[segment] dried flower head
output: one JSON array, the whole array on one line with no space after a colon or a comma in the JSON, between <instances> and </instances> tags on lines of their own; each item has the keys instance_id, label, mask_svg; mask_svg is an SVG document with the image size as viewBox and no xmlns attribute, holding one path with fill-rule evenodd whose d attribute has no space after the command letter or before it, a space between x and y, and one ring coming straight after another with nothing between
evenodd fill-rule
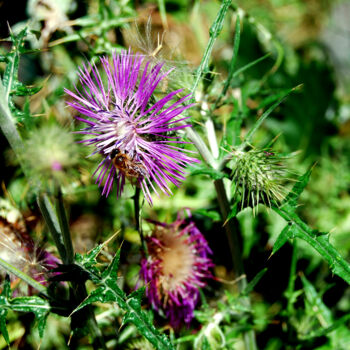
<instances>
[{"instance_id":1,"label":"dried flower head","mask_svg":"<svg viewBox=\"0 0 350 350\"><path fill-rule=\"evenodd\" d=\"M57 267L59 260L54 256L45 250L36 246L34 242L28 233L25 223L21 214L17 208L16 208L7 200L0 198L0 255L3 260L20 270L23 271L39 282L45 284L46 280L45 275L48 270ZM6 272L0 266L0 276L4 276ZM12 275L12 281L16 280ZM31 287L29 292L32 292Z\"/></svg>"},{"instance_id":2,"label":"dried flower head","mask_svg":"<svg viewBox=\"0 0 350 350\"><path fill-rule=\"evenodd\" d=\"M150 61L152 66L162 63L162 73L175 67L171 75L166 77L161 84L161 88L163 92L169 85L172 88L182 88L188 90L193 86L194 72L190 67L188 62L181 59L179 55L181 51L179 46L183 38L183 33L177 32L173 26L170 27L165 30L161 21L152 21L152 16L145 17L141 15L135 23L128 28L123 29L123 35L124 39L134 52L139 52L148 61Z\"/></svg>"},{"instance_id":3,"label":"dried flower head","mask_svg":"<svg viewBox=\"0 0 350 350\"><path fill-rule=\"evenodd\" d=\"M234 164L232 172L232 184L234 187L234 196L240 195L241 206L252 206L255 211L259 203L263 203L268 206L271 206L271 201L279 202L282 201L287 193L287 191L284 185L288 171L285 165L285 161L287 157L271 152L271 150L261 150L253 148L247 151L233 151Z\"/></svg>"},{"instance_id":4,"label":"dried flower head","mask_svg":"<svg viewBox=\"0 0 350 350\"><path fill-rule=\"evenodd\" d=\"M76 101L67 103L86 117L75 117L89 126L78 132L89 136L81 142L96 146L93 154L99 153L103 158L96 170L98 174L96 181L100 187L104 181L102 194L108 196L115 181L118 197L122 193L126 179L141 187L148 202L152 203L150 188L158 194L153 182L167 195L172 193L168 184L170 182L178 186L184 178L185 168L188 164L198 161L185 154L185 150L181 149L178 145L186 143L173 133L189 126L183 123L188 117L179 116L192 105L183 104L190 99L190 94L174 102L175 96L183 90L175 90L159 100L155 101L153 94L158 85L170 72L162 73L162 64L156 64L152 68L142 55L133 55L130 50L114 55L110 63L107 57L102 57L101 61L107 80L105 87L102 78L95 65L83 66L79 71L79 77L83 92L64 90Z\"/></svg>"},{"instance_id":5,"label":"dried flower head","mask_svg":"<svg viewBox=\"0 0 350 350\"><path fill-rule=\"evenodd\" d=\"M31 169L35 174L36 176L45 181L50 181L52 178L62 183L66 179L68 175L72 173L77 165L78 165L79 157L78 147L74 141L73 135L63 127L56 124L46 124L38 128L31 131L25 142L24 156Z\"/></svg>"},{"instance_id":6,"label":"dried flower head","mask_svg":"<svg viewBox=\"0 0 350 350\"><path fill-rule=\"evenodd\" d=\"M148 257L142 259L140 274L146 285L146 295L155 310L162 313L168 318L171 325L176 329L184 322L187 326L193 318L193 312L198 301L199 297L199 288L206 286L206 279L212 277L210 270L213 264L209 256L212 253L204 237L191 219L184 219L181 214L174 223L169 224L154 222L154 229L151 236L146 238L148 250Z\"/></svg>"}]
</instances>

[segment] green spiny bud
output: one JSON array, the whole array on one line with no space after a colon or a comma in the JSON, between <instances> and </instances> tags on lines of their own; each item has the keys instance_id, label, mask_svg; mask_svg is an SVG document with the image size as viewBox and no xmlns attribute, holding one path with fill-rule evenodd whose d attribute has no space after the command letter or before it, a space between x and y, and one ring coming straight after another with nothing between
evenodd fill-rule
<instances>
[{"instance_id":1,"label":"green spiny bud","mask_svg":"<svg viewBox=\"0 0 350 350\"><path fill-rule=\"evenodd\" d=\"M268 149L263 150L255 149L251 149L247 151L233 151L233 155L234 165L232 169L232 182L234 197L240 196L241 206L246 207L251 206L255 211L259 203L263 203L270 207L272 201L281 202L287 193L287 191L284 186L286 180L286 176L288 172L284 162L287 157L272 152Z\"/></svg>"}]
</instances>

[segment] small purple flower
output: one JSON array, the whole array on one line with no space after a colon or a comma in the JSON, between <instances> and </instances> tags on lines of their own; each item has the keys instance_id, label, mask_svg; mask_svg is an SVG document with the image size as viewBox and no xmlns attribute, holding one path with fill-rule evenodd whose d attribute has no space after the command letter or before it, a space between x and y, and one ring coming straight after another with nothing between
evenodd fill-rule
<instances>
[{"instance_id":1,"label":"small purple flower","mask_svg":"<svg viewBox=\"0 0 350 350\"><path fill-rule=\"evenodd\" d=\"M177 328L184 323L188 326L194 316L193 312L199 299L199 289L206 285L205 279L213 277L209 269L213 266L212 260L208 257L212 253L204 237L191 219L185 219L179 215L176 221L170 224L155 222L151 221L154 225L154 229L152 235L146 238L149 257L142 259L141 266L140 275L146 286L146 295L155 310L162 311L169 321L173 328Z\"/></svg>"},{"instance_id":2,"label":"small purple flower","mask_svg":"<svg viewBox=\"0 0 350 350\"><path fill-rule=\"evenodd\" d=\"M82 88L80 93L76 88L76 93L65 89L66 93L76 100L67 104L88 118L76 117L76 119L86 123L88 127L78 132L90 136L81 142L95 146L94 154L99 152L103 157L94 174L98 173L96 181L100 187L104 181L102 194L108 196L115 180L119 197L122 193L126 178L141 187L145 196L150 204L152 203L150 188L158 193L153 183L157 184L161 191L168 195L172 194L168 184L170 182L178 186L185 177L185 168L188 164L199 161L186 155L183 149L178 146L185 143L174 133L191 125L183 123L188 117L179 116L192 104L185 105L191 98L190 94L174 101L175 96L183 90L175 90L156 102L153 97L153 93L161 81L165 79L171 71L162 72L163 63L153 64L140 54L133 55L130 50L117 55L114 52L111 63L106 56L100 59L107 79L105 84L95 65L89 65L79 69L79 77Z\"/></svg>"}]
</instances>

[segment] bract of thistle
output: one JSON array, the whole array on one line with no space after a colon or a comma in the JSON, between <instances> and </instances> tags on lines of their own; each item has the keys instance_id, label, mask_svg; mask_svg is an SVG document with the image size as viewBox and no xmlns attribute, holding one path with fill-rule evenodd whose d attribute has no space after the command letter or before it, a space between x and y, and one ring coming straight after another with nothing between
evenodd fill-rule
<instances>
[{"instance_id":1,"label":"bract of thistle","mask_svg":"<svg viewBox=\"0 0 350 350\"><path fill-rule=\"evenodd\" d=\"M186 219L180 214L176 221L170 224L156 222L152 222L154 225L152 235L146 238L149 257L142 258L141 265L140 275L146 286L146 295L155 310L164 314L173 328L178 328L183 324L189 325L194 316L194 310L199 300L199 289L207 285L206 280L213 277L209 269L214 266L210 257L212 252L208 245L207 241L191 219Z\"/></svg>"},{"instance_id":2,"label":"bract of thistle","mask_svg":"<svg viewBox=\"0 0 350 350\"><path fill-rule=\"evenodd\" d=\"M189 152L178 146L185 143L173 133L190 126L183 122L189 117L179 116L192 105L186 104L192 96L188 95L174 101L175 96L183 90L173 91L155 102L153 97L154 91L160 83L170 72L162 73L162 64L151 65L142 55L132 54L130 50L118 54L114 53L110 63L107 57L101 57L101 63L107 80L106 87L96 66L89 64L79 69L79 77L83 92L64 90L76 101L67 103L86 117L77 116L76 119L87 124L87 128L78 132L88 136L82 143L96 146L93 154L98 153L103 157L94 174L98 174L96 181L100 187L104 181L102 194L108 196L112 189L113 183L116 182L118 197L122 193L126 179L141 187L148 202L152 204L151 189L158 195L154 182L164 194L172 194L169 183L179 186L185 178L185 167L189 164L199 161L185 154Z\"/></svg>"},{"instance_id":3,"label":"bract of thistle","mask_svg":"<svg viewBox=\"0 0 350 350\"><path fill-rule=\"evenodd\" d=\"M240 195L240 199L242 208L246 206L251 206L256 214L258 204L262 203L270 207L272 201L277 203L282 201L288 192L284 185L286 180L292 180L285 178L288 172L285 163L286 157L273 152L269 149L263 150L253 148L246 151L232 151L232 158L234 161L234 165L232 169L232 175L233 197Z\"/></svg>"}]
</instances>

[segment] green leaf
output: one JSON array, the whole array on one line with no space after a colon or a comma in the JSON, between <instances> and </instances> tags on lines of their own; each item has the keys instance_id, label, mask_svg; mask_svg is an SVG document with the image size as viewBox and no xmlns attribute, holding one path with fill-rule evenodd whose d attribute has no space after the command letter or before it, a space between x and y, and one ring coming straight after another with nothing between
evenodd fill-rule
<instances>
[{"instance_id":1,"label":"green leaf","mask_svg":"<svg viewBox=\"0 0 350 350\"><path fill-rule=\"evenodd\" d=\"M10 298L11 294L10 281L7 277L4 284L2 293L0 296L0 330L4 337L8 345L9 343L9 338L6 327L6 317L9 309L18 312L33 312L35 316L38 323L38 328L40 336L42 339L46 323L46 320L51 308L48 301L37 296Z\"/></svg>"},{"instance_id":2,"label":"green leaf","mask_svg":"<svg viewBox=\"0 0 350 350\"><path fill-rule=\"evenodd\" d=\"M290 239L294 238L293 235L293 233L291 231L291 225L288 223L285 227L281 232L277 238L273 247L272 254L274 254Z\"/></svg>"},{"instance_id":3,"label":"green leaf","mask_svg":"<svg viewBox=\"0 0 350 350\"><path fill-rule=\"evenodd\" d=\"M271 56L271 53L269 53L253 61L238 69L234 72L233 77L237 76L255 65L259 63L267 58Z\"/></svg>"},{"instance_id":4,"label":"green leaf","mask_svg":"<svg viewBox=\"0 0 350 350\"><path fill-rule=\"evenodd\" d=\"M121 309L125 312L123 319L123 323L130 322L134 324L142 335L155 346L156 349L165 350L173 349L172 345L165 334L160 334L150 321L145 313L141 308L141 300L144 293L144 287L134 292L127 296L119 287L117 283L118 279L118 270L120 255L120 250L119 250L110 264L102 273L98 281L95 282L99 287L90 294L73 312L78 312L82 308L95 302L107 303L108 302L116 302ZM89 265L96 257L100 248L99 246L92 252L88 253L89 257L78 258L82 261L86 261L84 265L89 272L93 266Z\"/></svg>"},{"instance_id":5,"label":"green leaf","mask_svg":"<svg viewBox=\"0 0 350 350\"><path fill-rule=\"evenodd\" d=\"M20 312L33 312L38 323L38 328L39 334L42 339L43 336L47 318L51 308L48 301L37 296L31 296L29 297L21 297L15 298L10 301L10 308L15 311Z\"/></svg>"},{"instance_id":6,"label":"green leaf","mask_svg":"<svg viewBox=\"0 0 350 350\"><path fill-rule=\"evenodd\" d=\"M230 220L235 217L238 213L238 206L239 202L237 201L236 201L231 208L230 212L228 216L225 221L226 222Z\"/></svg>"},{"instance_id":7,"label":"green leaf","mask_svg":"<svg viewBox=\"0 0 350 350\"><path fill-rule=\"evenodd\" d=\"M273 206L273 210L286 220L288 224L282 231L275 242L273 249L272 254L276 253L287 241L289 239L296 238L300 238L307 242L311 246L328 262L332 271L340 277L350 284L350 265L329 242L329 237L328 233L321 232L311 229L295 212L297 204L297 200L307 184L309 180L312 169L311 167L306 173L299 177L298 181L286 198L281 207Z\"/></svg>"},{"instance_id":8,"label":"green leaf","mask_svg":"<svg viewBox=\"0 0 350 350\"><path fill-rule=\"evenodd\" d=\"M224 0L210 29L209 32L210 37L204 53L200 64L197 70L193 85L190 92L194 95L194 94L201 79L204 73L206 73L208 69L210 56L215 42L221 31L223 27L224 19L227 12L232 1L230 0Z\"/></svg>"},{"instance_id":9,"label":"green leaf","mask_svg":"<svg viewBox=\"0 0 350 350\"><path fill-rule=\"evenodd\" d=\"M10 298L11 292L10 284L10 280L8 275L6 275L6 278L3 285L3 290L0 296L0 331L8 345L10 344L9 334L8 334L6 326L6 319L8 311L9 310L5 307L8 303L8 298Z\"/></svg>"},{"instance_id":10,"label":"green leaf","mask_svg":"<svg viewBox=\"0 0 350 350\"><path fill-rule=\"evenodd\" d=\"M18 76L18 70L20 59L20 55L25 52L24 44L24 40L27 34L27 27L26 27L15 36L11 31L10 35L12 43L12 47L9 53L1 57L1 61L5 61L6 65L3 77L3 83L5 90L4 98L13 115L16 117L16 121L19 122L23 121L27 123L30 119L28 118L29 114L18 109L12 99L12 95L21 96L30 96L36 93L41 90L41 87L28 87L19 81Z\"/></svg>"},{"instance_id":11,"label":"green leaf","mask_svg":"<svg viewBox=\"0 0 350 350\"><path fill-rule=\"evenodd\" d=\"M247 134L245 138L244 143L241 145L246 145L250 142L252 137L254 134L258 129L266 118L270 115L275 108L281 104L290 93L298 88L298 86L293 88L292 88L283 93L281 97L279 98L277 102L276 102L263 113L262 115L255 123Z\"/></svg>"},{"instance_id":12,"label":"green leaf","mask_svg":"<svg viewBox=\"0 0 350 350\"><path fill-rule=\"evenodd\" d=\"M350 265L338 252L334 247L330 244L328 234L311 229L306 223L304 223L294 211L294 208L287 204L279 208L274 206L273 209L275 211L288 222L289 230L286 228L282 231L276 242L278 242L278 246L274 247L274 253L287 241L286 237L291 238L297 237L302 239L311 245L328 263L333 273L344 279L346 282L350 284Z\"/></svg>"},{"instance_id":13,"label":"green leaf","mask_svg":"<svg viewBox=\"0 0 350 350\"><path fill-rule=\"evenodd\" d=\"M207 175L211 177L212 179L216 180L221 179L225 177L228 177L228 175L215 169L206 167L204 166L199 166L190 171L192 172L189 174L192 175Z\"/></svg>"},{"instance_id":14,"label":"green leaf","mask_svg":"<svg viewBox=\"0 0 350 350\"><path fill-rule=\"evenodd\" d=\"M15 89L18 82L18 69L20 54L23 49L23 43L24 39L27 34L27 29L26 27L16 36L11 32L12 47L10 52L6 56L6 60L7 64L5 70L3 78L3 83L5 87L6 94L6 98L8 101L11 91Z\"/></svg>"},{"instance_id":15,"label":"green leaf","mask_svg":"<svg viewBox=\"0 0 350 350\"><path fill-rule=\"evenodd\" d=\"M306 173L299 177L296 183L291 191L286 197L283 204L287 204L293 207L297 207L297 202L301 194L305 188L310 178L311 172L312 174L313 167L311 167Z\"/></svg>"},{"instance_id":16,"label":"green leaf","mask_svg":"<svg viewBox=\"0 0 350 350\"><path fill-rule=\"evenodd\" d=\"M35 94L41 90L43 86L33 87L26 86L20 83L19 82L15 91L11 92L11 94L14 94L18 96L30 96Z\"/></svg>"},{"instance_id":17,"label":"green leaf","mask_svg":"<svg viewBox=\"0 0 350 350\"><path fill-rule=\"evenodd\" d=\"M221 220L221 216L220 215L217 211L206 209L199 209L194 212L194 214L196 214L201 215L209 218L213 221L219 221Z\"/></svg>"},{"instance_id":18,"label":"green leaf","mask_svg":"<svg viewBox=\"0 0 350 350\"><path fill-rule=\"evenodd\" d=\"M259 272L253 279L254 280L250 281L246 287L242 292L243 295L246 295L253 291L253 290L260 280L264 275L267 271L269 269L265 268Z\"/></svg>"}]
</instances>

